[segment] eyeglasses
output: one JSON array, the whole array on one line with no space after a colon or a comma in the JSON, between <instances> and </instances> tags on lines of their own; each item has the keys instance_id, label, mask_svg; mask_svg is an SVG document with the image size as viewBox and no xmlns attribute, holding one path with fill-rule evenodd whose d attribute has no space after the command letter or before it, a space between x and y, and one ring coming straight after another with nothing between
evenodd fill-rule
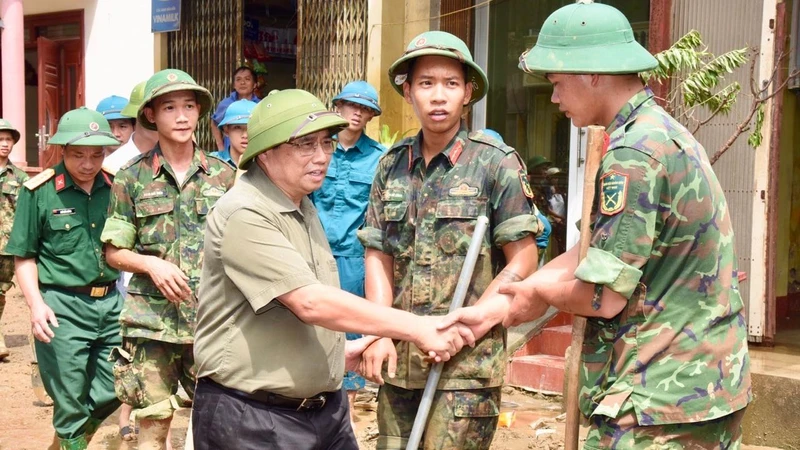
<instances>
[{"instance_id":1,"label":"eyeglasses","mask_svg":"<svg viewBox=\"0 0 800 450\"><path fill-rule=\"evenodd\" d=\"M309 157L314 155L318 146L321 148L324 153L329 155L334 153L337 145L337 140L330 138L324 138L318 141L313 139L304 139L288 142L289 145L293 146L302 157Z\"/></svg>"}]
</instances>

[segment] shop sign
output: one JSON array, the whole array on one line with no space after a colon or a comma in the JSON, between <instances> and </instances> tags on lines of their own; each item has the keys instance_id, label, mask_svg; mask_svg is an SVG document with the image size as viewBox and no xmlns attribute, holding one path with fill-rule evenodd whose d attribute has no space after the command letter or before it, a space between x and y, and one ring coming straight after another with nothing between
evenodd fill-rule
<instances>
[{"instance_id":1,"label":"shop sign","mask_svg":"<svg viewBox=\"0 0 800 450\"><path fill-rule=\"evenodd\" d=\"M181 0L152 0L152 10L151 31L154 33L161 32L178 31L180 28L180 22Z\"/></svg>"}]
</instances>

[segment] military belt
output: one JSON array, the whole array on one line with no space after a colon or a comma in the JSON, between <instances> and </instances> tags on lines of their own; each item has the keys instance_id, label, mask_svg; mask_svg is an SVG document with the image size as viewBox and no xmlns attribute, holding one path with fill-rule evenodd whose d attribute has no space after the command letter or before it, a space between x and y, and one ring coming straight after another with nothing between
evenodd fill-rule
<instances>
[{"instance_id":1,"label":"military belt","mask_svg":"<svg viewBox=\"0 0 800 450\"><path fill-rule=\"evenodd\" d=\"M324 407L328 400L329 396L335 395L335 393L323 392L308 398L296 398L288 397L266 391L258 390L252 393L248 393L227 387L220 384L207 377L198 378L198 384L206 384L231 395L236 397L261 403L265 405L288 409L293 409L297 411L305 411L318 410Z\"/></svg>"},{"instance_id":2,"label":"military belt","mask_svg":"<svg viewBox=\"0 0 800 450\"><path fill-rule=\"evenodd\" d=\"M116 281L106 283L88 286L76 287L71 287L43 284L41 288L53 289L71 292L96 298L104 297L116 289Z\"/></svg>"}]
</instances>

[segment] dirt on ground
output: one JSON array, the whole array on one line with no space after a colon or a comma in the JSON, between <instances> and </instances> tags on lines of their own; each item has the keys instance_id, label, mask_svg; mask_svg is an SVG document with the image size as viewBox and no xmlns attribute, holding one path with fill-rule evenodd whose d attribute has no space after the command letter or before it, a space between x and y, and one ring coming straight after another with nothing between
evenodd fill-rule
<instances>
[{"instance_id":1,"label":"dirt on ground","mask_svg":"<svg viewBox=\"0 0 800 450\"><path fill-rule=\"evenodd\" d=\"M2 320L2 328L11 356L0 364L0 450L45 450L52 442L54 434L52 426L52 406L42 405L36 398L31 387L31 353L28 337L30 329L28 309L18 290L14 289L10 293ZM563 450L564 423L560 397L545 396L505 386L501 411L500 423L491 450ZM375 387L369 386L357 396L355 404L356 410L355 432L362 450L374 450L377 437ZM137 449L136 441L125 442L120 439L118 424L119 410L103 423L89 446L89 450ZM172 424L172 446L174 450L183 450L190 410L184 409L177 411ZM744 446L743 450L761 448Z\"/></svg>"}]
</instances>

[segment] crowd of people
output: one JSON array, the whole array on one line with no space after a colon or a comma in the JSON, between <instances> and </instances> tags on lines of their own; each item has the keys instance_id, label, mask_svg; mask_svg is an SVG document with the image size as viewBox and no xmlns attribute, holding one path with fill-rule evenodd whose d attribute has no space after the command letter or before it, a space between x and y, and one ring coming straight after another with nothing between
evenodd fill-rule
<instances>
[{"instance_id":1,"label":"crowd of people","mask_svg":"<svg viewBox=\"0 0 800 450\"><path fill-rule=\"evenodd\" d=\"M0 118L0 251L0 314L13 272L28 305L41 378L53 402L54 449L85 449L100 424L123 403L121 434L144 450L168 449L170 423L176 408L193 407L187 447L202 449L358 449L351 422L354 392L365 385L363 376L378 383L378 449L405 449L432 363L445 363L421 443L424 449L489 449L497 426L506 361L506 327L540 317L551 306L589 318L580 373L581 411L591 422L584 449L634 449L669 443L677 448L735 448L741 440L741 418L751 397L746 332L738 289L731 225L724 196L701 145L658 105L637 74L658 64L634 39L626 17L608 5L581 2L558 9L546 20L535 46L519 58L522 71L544 74L554 87L552 99L577 126L603 124L611 137L599 170L590 251L582 261L573 247L539 269L539 251L547 245L547 223L536 205L545 205L555 227L564 226L564 195L548 183L557 172L543 160L528 168L518 153L491 130L469 131L462 118L467 108L487 95L489 80L462 40L448 33L430 30L414 38L388 71L392 87L411 105L421 130L386 149L364 133L368 122L382 113L376 89L364 80L351 81L333 100L334 111L312 93L292 88L255 98L253 72L245 66L234 71L234 91L211 116L218 152L206 153L193 140L199 119L213 110L212 95L182 70L164 69L133 88L129 99L111 95L92 110L84 107L65 113L49 143L62 148L63 162L30 178L7 159L20 132ZM447 314L476 223L482 215L489 220L463 308ZM131 409L135 411L138 432L127 423ZM543 180L531 189L530 171Z\"/></svg>"}]
</instances>

